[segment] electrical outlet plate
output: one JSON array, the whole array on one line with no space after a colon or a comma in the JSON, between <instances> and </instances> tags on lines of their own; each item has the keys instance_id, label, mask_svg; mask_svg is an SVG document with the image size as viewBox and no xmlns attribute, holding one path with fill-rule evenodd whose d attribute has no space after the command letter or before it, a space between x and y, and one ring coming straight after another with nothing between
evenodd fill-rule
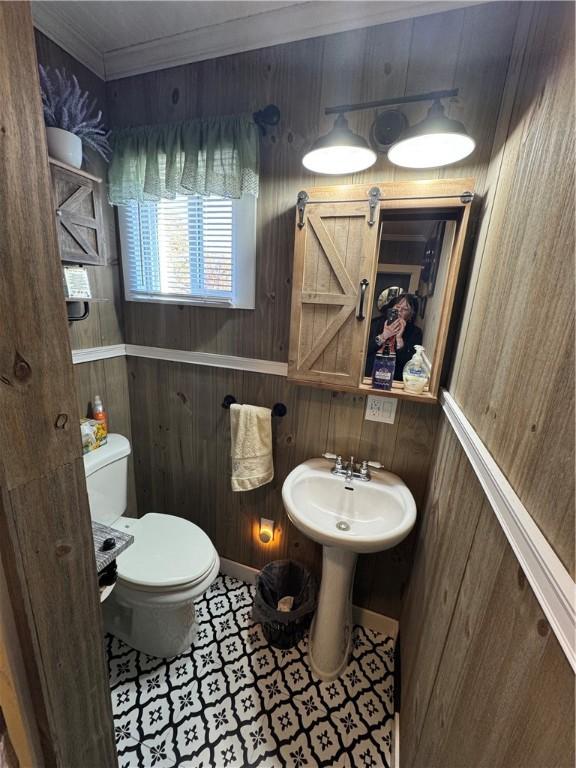
<instances>
[{"instance_id":1,"label":"electrical outlet plate","mask_svg":"<svg viewBox=\"0 0 576 768\"><path fill-rule=\"evenodd\" d=\"M365 420L394 424L398 398L392 398L368 395L366 401Z\"/></svg>"}]
</instances>

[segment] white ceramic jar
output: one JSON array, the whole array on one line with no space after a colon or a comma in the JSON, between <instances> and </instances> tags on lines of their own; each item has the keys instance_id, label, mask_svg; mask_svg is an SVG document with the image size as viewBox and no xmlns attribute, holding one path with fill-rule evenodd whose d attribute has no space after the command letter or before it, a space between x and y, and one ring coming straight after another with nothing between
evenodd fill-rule
<instances>
[{"instance_id":1,"label":"white ceramic jar","mask_svg":"<svg viewBox=\"0 0 576 768\"><path fill-rule=\"evenodd\" d=\"M82 143L81 138L70 132L56 127L46 127L48 150L49 156L53 158L76 168L81 168L82 162Z\"/></svg>"}]
</instances>

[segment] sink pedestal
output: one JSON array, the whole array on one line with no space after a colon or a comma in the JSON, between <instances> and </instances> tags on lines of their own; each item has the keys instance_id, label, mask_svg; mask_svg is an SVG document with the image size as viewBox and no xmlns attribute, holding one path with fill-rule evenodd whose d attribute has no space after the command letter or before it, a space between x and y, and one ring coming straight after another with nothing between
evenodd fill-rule
<instances>
[{"instance_id":1,"label":"sink pedestal","mask_svg":"<svg viewBox=\"0 0 576 768\"><path fill-rule=\"evenodd\" d=\"M322 680L332 680L339 676L347 665L350 651L352 628L352 594L357 557L356 552L325 545L323 551L322 577L317 608L310 632L309 660L313 673Z\"/></svg>"},{"instance_id":2,"label":"sink pedestal","mask_svg":"<svg viewBox=\"0 0 576 768\"><path fill-rule=\"evenodd\" d=\"M310 459L295 467L285 479L282 490L282 498L289 518L300 531L323 546L323 569L318 605L310 633L309 660L313 674L324 680L334 679L342 673L348 662L352 628L352 590L358 554L383 551L392 548L402 541L413 528L416 518L416 507L413 496L399 477L385 470L373 469L370 480L365 482L355 475L352 483L340 474L335 474L329 462L324 459Z\"/></svg>"}]
</instances>

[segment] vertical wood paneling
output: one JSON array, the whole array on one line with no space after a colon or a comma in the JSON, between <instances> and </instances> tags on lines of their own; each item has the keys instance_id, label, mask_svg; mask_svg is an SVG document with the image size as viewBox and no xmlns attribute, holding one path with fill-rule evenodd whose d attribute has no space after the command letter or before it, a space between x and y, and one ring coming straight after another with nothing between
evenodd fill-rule
<instances>
[{"instance_id":1,"label":"vertical wood paneling","mask_svg":"<svg viewBox=\"0 0 576 768\"><path fill-rule=\"evenodd\" d=\"M221 556L259 568L270 560L288 556L304 562L319 574L321 550L288 522L281 499L282 484L289 471L299 462L327 451L354 452L362 445L371 452L359 454L368 458L385 458L389 451L389 435L401 434L407 437L394 445L393 460L403 467L406 480L418 503L422 502L438 410L434 407L426 406L426 429L422 431L405 403L399 403L396 425L382 425L379 432L363 420L364 397L297 387L281 377L136 358L128 358L139 510L176 514L199 524L212 538ZM230 443L229 412L220 407L225 394L232 394L240 401L270 407L277 402L285 403L289 412L283 419L273 419L275 476L272 483L248 493L232 493L230 486ZM407 575L410 547L365 558L357 585L357 602L392 616L398 616L401 590ZM261 545L255 533L260 516L276 520L278 537L272 546Z\"/></svg>"},{"instance_id":2,"label":"vertical wood paneling","mask_svg":"<svg viewBox=\"0 0 576 768\"><path fill-rule=\"evenodd\" d=\"M403 645L403 704L402 708L403 732L407 733L415 751L419 740L446 636L448 632L461 581L484 500L483 494L471 468L449 428L444 423L435 450L433 474L425 505L420 518L416 556L407 596L402 615L402 637L407 639Z\"/></svg>"},{"instance_id":3,"label":"vertical wood paneling","mask_svg":"<svg viewBox=\"0 0 576 768\"><path fill-rule=\"evenodd\" d=\"M164 122L202 115L252 111L271 101L280 107L283 119L262 141L261 189L258 218L256 311L244 311L129 303L125 306L128 343L216 352L283 361L287 358L291 266L293 246L293 210L298 190L319 184L319 178L304 171L300 159L314 139L331 128L334 120L323 115L324 106L456 85L461 89L462 99L457 115L467 123L469 116L479 133L477 154L449 169L452 176L464 176L478 170L490 155L518 8L514 2L483 5L477 14L462 10L263 49L132 77L107 84L108 103L113 126ZM373 168L354 176L331 179L335 183L366 182L391 178L414 178L413 172L394 168L381 156ZM374 114L370 112L349 115L351 128L367 134ZM181 94L194 83L198 100L186 99L171 107L174 88ZM409 107L411 120L425 115L424 107ZM481 49L486 53L484 63L480 59ZM475 186L481 196L482 184Z\"/></svg>"},{"instance_id":4,"label":"vertical wood paneling","mask_svg":"<svg viewBox=\"0 0 576 768\"><path fill-rule=\"evenodd\" d=\"M574 567L573 313L574 195L574 17L571 3L525 3L521 10L488 173L489 186L450 389L529 511L568 568ZM421 518L414 567L401 617L403 662L402 759L407 768L567 768L574 764L574 676L541 610L449 424L442 420L426 504ZM479 43L470 38L469 45L480 51ZM480 7L465 12L480 14Z\"/></svg>"},{"instance_id":5,"label":"vertical wood paneling","mask_svg":"<svg viewBox=\"0 0 576 768\"><path fill-rule=\"evenodd\" d=\"M573 765L574 726L557 715L574 711L574 692L572 672L525 578L496 518L488 504L483 504L478 525L462 581L449 633L433 690L418 751L427 768L458 764L510 768L517 766ZM554 677L547 681L543 669L550 669Z\"/></svg>"},{"instance_id":6,"label":"vertical wood paneling","mask_svg":"<svg viewBox=\"0 0 576 768\"><path fill-rule=\"evenodd\" d=\"M92 306L90 316L87 320L69 324L71 344L73 348L89 347L122 342L122 307L119 298L119 279L117 242L113 208L106 203L105 181L98 187L98 194L102 203L104 239L105 250L110 267L89 267L89 273L94 296L112 300ZM93 98L97 99L97 108L102 110L104 123L109 125L109 117L107 109L105 83L100 78L46 37L36 29L35 38L38 62L48 67L64 69L70 74L76 75L83 90L88 90ZM86 169L106 180L107 164L98 156L90 152L87 160L88 164Z\"/></svg>"},{"instance_id":7,"label":"vertical wood paneling","mask_svg":"<svg viewBox=\"0 0 576 768\"><path fill-rule=\"evenodd\" d=\"M50 196L50 182L31 15L29 3L8 2L0 4L0 102L2 106L0 133L0 238L2 330L0 337L0 540L0 554L26 670L45 766L115 766L116 758L110 697L103 644L99 595L74 388L55 224Z\"/></svg>"},{"instance_id":8,"label":"vertical wood paneling","mask_svg":"<svg viewBox=\"0 0 576 768\"><path fill-rule=\"evenodd\" d=\"M0 699L2 703L0 710L0 731L3 735L7 732L17 758L11 762L8 754L8 768L13 764L17 766L41 766L42 760L38 729L22 652L22 645L18 638L17 629L8 589L8 584L1 559L0 562Z\"/></svg>"},{"instance_id":9,"label":"vertical wood paneling","mask_svg":"<svg viewBox=\"0 0 576 768\"><path fill-rule=\"evenodd\" d=\"M480 145L478 156L449 169L452 175L463 176L480 167L490 155L518 9L516 3L485 4L477 14L469 9L282 45L119 80L106 84L112 126L176 121L200 115L251 112L272 101L281 108L282 120L261 142L261 186L258 206L256 307L254 311L181 307L130 303L125 305L127 343L222 353L280 361L287 361L292 270L294 205L298 190L327 182L304 171L300 158L315 138L330 129L334 121L323 114L324 106L451 86L461 87L460 119L473 121ZM317 568L318 550L286 522L280 496L281 481L296 463L327 450L377 459L405 478L420 503L423 498L438 414L435 408L399 403L395 425L374 424L363 420L364 398L292 387L278 378L131 359L129 364L139 509L177 513L199 522L213 538L221 555L258 567L280 554L298 557ZM245 401L271 406L277 399L287 403L290 415L276 425L276 477L273 485L244 495L229 492L228 422L217 401L228 392ZM412 538L394 551L360 558L356 599L363 604L397 617L412 546ZM374 167L365 173L330 180L345 183L415 177L411 172L395 169L381 155ZM263 548L252 536L252 526L265 512L282 527L277 549ZM367 136L374 115L370 112L349 115L351 127ZM410 107L411 120L425 115L425 107ZM486 53L484 62L478 61L482 47Z\"/></svg>"},{"instance_id":10,"label":"vertical wood paneling","mask_svg":"<svg viewBox=\"0 0 576 768\"><path fill-rule=\"evenodd\" d=\"M520 4L501 2L494 5L491 16L485 13L485 6L474 5L463 11L463 23L459 52L454 71L454 87L462 87L458 97L448 105L447 113L451 118L463 121L467 129L476 141L476 150L465 162L467 175L476 178L476 188L481 195L487 190L486 179L495 139L495 129L503 98L494 98L495 89L502 95L510 64L508 60L517 22ZM439 176L452 178L455 170L459 176L461 164L442 168Z\"/></svg>"},{"instance_id":11,"label":"vertical wood paneling","mask_svg":"<svg viewBox=\"0 0 576 768\"><path fill-rule=\"evenodd\" d=\"M415 563L401 617L403 674L402 709L402 759L407 768L493 768L539 768L553 766L568 768L574 761L574 726L572 718L563 715L574 711L574 690L571 670L449 424L442 419L432 479L418 537Z\"/></svg>"},{"instance_id":12,"label":"vertical wood paneling","mask_svg":"<svg viewBox=\"0 0 576 768\"><path fill-rule=\"evenodd\" d=\"M85 320L68 324L71 346L75 349L112 345L124 342L123 315L119 262L114 211L106 202L105 181L99 185L98 193L102 202L104 242L108 262L106 266L87 266L93 296L109 300L91 304L89 317ZM118 360L107 360L75 365L76 390L80 413L84 416L90 415L89 406L96 394L101 395L109 415L110 428L131 439L130 406L128 395L128 385L125 362ZM67 72L76 75L82 89L87 89L98 101L98 109L102 109L104 121L108 122L105 82L37 30L35 38L38 61L52 68L65 68ZM89 159L89 170L106 180L107 165L97 156L91 155ZM129 515L136 515L134 473L131 460L129 466Z\"/></svg>"},{"instance_id":13,"label":"vertical wood paneling","mask_svg":"<svg viewBox=\"0 0 576 768\"><path fill-rule=\"evenodd\" d=\"M456 371L449 389L568 569L574 570L573 462L574 444L574 30L573 8L569 3L527 4L524 14L532 20L521 49L522 67L517 83L513 83L514 102L493 202L489 228L483 249L474 256L480 261L456 360Z\"/></svg>"},{"instance_id":14,"label":"vertical wood paneling","mask_svg":"<svg viewBox=\"0 0 576 768\"><path fill-rule=\"evenodd\" d=\"M451 13L417 18L410 22L412 26L403 91L402 95L411 95L436 90L459 87L466 91L466 83L461 81L455 86L454 81L454 74L461 46L461 41L464 18L464 12L459 10ZM426 115L431 103L424 102L407 105L404 111L411 125L419 123ZM394 179L418 179L424 177L421 170L399 168L386 163ZM439 169L426 169L425 176L430 179L439 178L441 174ZM455 172L450 176L459 176L459 166L450 166Z\"/></svg>"}]
</instances>

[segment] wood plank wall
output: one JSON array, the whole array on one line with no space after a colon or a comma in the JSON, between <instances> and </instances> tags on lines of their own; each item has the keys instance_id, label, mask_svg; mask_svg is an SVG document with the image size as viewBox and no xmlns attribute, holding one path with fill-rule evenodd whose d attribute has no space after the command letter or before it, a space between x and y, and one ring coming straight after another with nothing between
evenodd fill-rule
<instances>
[{"instance_id":1,"label":"wood plank wall","mask_svg":"<svg viewBox=\"0 0 576 768\"><path fill-rule=\"evenodd\" d=\"M574 678L569 665L448 422L442 420L432 481L423 514L413 571L401 615L402 681L401 734L402 765L406 768L571 768L574 764Z\"/></svg>"},{"instance_id":2,"label":"wood plank wall","mask_svg":"<svg viewBox=\"0 0 576 768\"><path fill-rule=\"evenodd\" d=\"M91 305L90 316L85 320L68 324L72 349L79 349L124 343L124 322L119 259L114 209L106 203L105 184L107 165L98 155L91 152L85 169L105 179L100 186L103 213L105 246L108 262L106 266L88 266L93 296L109 300ZM79 409L82 416L90 415L90 404L95 394L100 394L108 412L110 429L131 438L131 425L126 362L124 358L113 358L100 361L77 364L74 368ZM68 73L76 75L82 89L88 90L98 101L98 108L102 109L104 120L108 121L105 85L104 81L40 32L35 30L36 51L39 63L52 68L64 68ZM136 498L133 465L129 463L129 515L136 516Z\"/></svg>"},{"instance_id":3,"label":"wood plank wall","mask_svg":"<svg viewBox=\"0 0 576 768\"><path fill-rule=\"evenodd\" d=\"M363 420L364 397L299 387L281 377L136 358L129 358L139 509L180 515L200 525L214 541L220 555L259 568L273 559L288 557L304 562L320 575L321 549L287 522L281 498L282 482L290 470L300 462L328 451L380 458L386 466L404 478L418 502L422 502L438 414L436 409L399 401L395 425L383 425ZM225 394L234 394L238 400L270 407L278 401L287 404L287 416L274 420L275 477L272 483L249 493L233 493L230 489L230 445L229 412L220 406ZM400 594L408 573L411 545L409 540L391 552L360 557L355 602L390 616L399 616ZM273 545L261 545L256 536L259 517L276 520L277 534Z\"/></svg>"},{"instance_id":4,"label":"wood plank wall","mask_svg":"<svg viewBox=\"0 0 576 768\"><path fill-rule=\"evenodd\" d=\"M574 267L574 5L570 2L527 4L519 33L528 51L505 96L513 102L506 139L493 164L498 175L484 233L479 245L450 390L568 570L574 575L574 308L575 304Z\"/></svg>"},{"instance_id":5,"label":"wood plank wall","mask_svg":"<svg viewBox=\"0 0 576 768\"><path fill-rule=\"evenodd\" d=\"M99 766L109 768L117 764L94 551L78 421L79 417L75 392L54 218L50 197L50 182L30 7L29 3L9 2L0 4L0 197L2 204L0 239L2 329L0 344L0 555L22 653L45 766Z\"/></svg>"},{"instance_id":6,"label":"wood plank wall","mask_svg":"<svg viewBox=\"0 0 576 768\"><path fill-rule=\"evenodd\" d=\"M491 194L487 197L450 389L569 571L574 563L574 5L570 3L526 3L522 7L489 176ZM401 617L403 674L402 763L407 768L567 768L574 765L574 676L449 424L442 419L412 574ZM542 328L546 328L547 343L537 342Z\"/></svg>"},{"instance_id":7,"label":"wood plank wall","mask_svg":"<svg viewBox=\"0 0 576 768\"><path fill-rule=\"evenodd\" d=\"M258 261L255 311L135 304L125 304L127 343L222 353L280 361L287 359L295 200L298 190L327 181L304 172L300 158L316 136L330 129L333 121L322 114L325 106L451 87L462 89L458 101L450 104L450 114L464 121L479 145L469 161L425 176L476 176L479 195L483 193L518 13L516 3L497 3L249 52L114 81L106 85L112 126L176 121L196 116L255 111L271 101L281 107L282 123L262 140L261 187L258 209ZM207 529L221 555L257 567L282 553L319 565L317 551L286 524L279 491L285 475L298 461L330 449L380 459L406 479L420 502L427 477L437 417L435 407L399 404L396 424L392 427L363 422L364 399L292 387L274 377L131 359L128 363L139 510L179 513ZM228 391L240 400L270 406L279 398L288 404L289 414L281 430L291 437L291 445L276 439L276 478L273 487L239 497L228 490L227 428L219 402ZM356 602L397 617L410 543L403 548L360 560ZM283 534L278 550L260 550L252 535L252 527L263 512L281 525ZM369 172L333 180L334 184L398 178L421 178L423 174L397 170L381 158ZM372 114L350 114L351 127L368 136ZM407 110L412 121L424 117L426 106L416 104Z\"/></svg>"},{"instance_id":8,"label":"wood plank wall","mask_svg":"<svg viewBox=\"0 0 576 768\"><path fill-rule=\"evenodd\" d=\"M197 116L251 112L271 102L281 107L281 123L261 141L261 188L258 206L258 220L256 309L252 311L130 303L125 305L127 343L203 351L282 361L287 359L295 202L298 190L326 183L326 176L317 177L305 171L300 160L316 137L330 129L334 121L323 114L325 106L451 87L462 89L458 101L450 104L449 114L464 121L479 145L469 160L443 170L426 171L425 178L475 176L482 196L518 10L517 4L505 2L439 14L248 52L131 77L107 83L108 106L112 127L177 121ZM423 173L394 168L382 155L369 171L351 176L330 178L333 183L360 183L397 178L423 178ZM371 112L349 114L350 127L367 136L373 116ZM425 116L426 105L418 104L405 107L412 121Z\"/></svg>"}]
</instances>

